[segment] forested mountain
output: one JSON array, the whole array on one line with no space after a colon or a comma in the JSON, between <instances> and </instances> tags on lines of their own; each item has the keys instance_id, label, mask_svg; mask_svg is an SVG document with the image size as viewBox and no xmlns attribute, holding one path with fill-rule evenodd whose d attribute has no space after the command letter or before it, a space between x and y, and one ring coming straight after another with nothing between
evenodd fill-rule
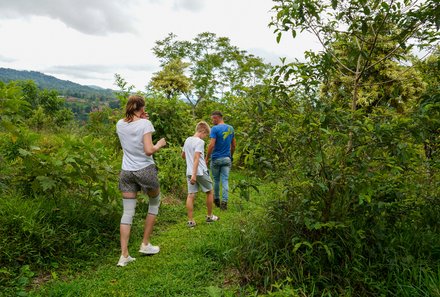
<instances>
[{"instance_id":1,"label":"forested mountain","mask_svg":"<svg viewBox=\"0 0 440 297\"><path fill-rule=\"evenodd\" d=\"M25 81L32 80L40 89L49 90L55 90L66 99L65 104L67 108L71 109L77 119L81 120L85 120L89 112L95 109L99 109L103 106L118 107L119 103L113 90L109 89L105 89L97 86L86 86L66 80L62 80L50 75L35 71L23 71L7 68L0 68L0 81L6 82L15 81Z\"/></svg>"},{"instance_id":2,"label":"forested mountain","mask_svg":"<svg viewBox=\"0 0 440 297\"><path fill-rule=\"evenodd\" d=\"M110 89L106 89L94 86L85 86L69 81L59 79L53 76L47 75L43 73L35 71L23 71L7 68L0 68L0 81L7 82L21 80L32 80L42 89L50 89L57 90L61 95L70 96L78 98L89 99L93 100L98 99L101 101L111 100L116 98L112 90Z\"/></svg>"}]
</instances>

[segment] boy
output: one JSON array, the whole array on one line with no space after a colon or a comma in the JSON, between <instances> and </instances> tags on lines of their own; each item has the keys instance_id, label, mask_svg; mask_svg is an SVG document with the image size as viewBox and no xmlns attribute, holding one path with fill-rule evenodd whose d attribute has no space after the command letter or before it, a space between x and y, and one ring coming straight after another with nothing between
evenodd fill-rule
<instances>
[{"instance_id":1,"label":"boy","mask_svg":"<svg viewBox=\"0 0 440 297\"><path fill-rule=\"evenodd\" d=\"M197 225L193 218L193 205L195 196L199 188L207 195L206 198L207 213L206 222L210 223L218 220L219 218L212 214L213 198L213 191L212 182L207 167L204 156L204 149L205 143L203 139L209 136L210 132L210 127L206 122L202 121L196 125L196 130L195 135L186 139L183 147L182 156L186 161L187 167L186 173L187 177L188 194L186 203L186 207L188 212L188 221L187 226L191 228Z\"/></svg>"}]
</instances>

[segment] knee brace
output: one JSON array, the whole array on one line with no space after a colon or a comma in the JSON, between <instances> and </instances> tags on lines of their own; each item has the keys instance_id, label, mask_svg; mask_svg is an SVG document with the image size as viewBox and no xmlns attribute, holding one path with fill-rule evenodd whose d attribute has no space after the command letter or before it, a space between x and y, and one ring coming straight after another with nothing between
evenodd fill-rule
<instances>
[{"instance_id":1,"label":"knee brace","mask_svg":"<svg viewBox=\"0 0 440 297\"><path fill-rule=\"evenodd\" d=\"M148 213L150 214L157 215L159 210L160 202L160 193L155 197L150 197L149 200L149 206Z\"/></svg>"},{"instance_id":2,"label":"knee brace","mask_svg":"<svg viewBox=\"0 0 440 297\"><path fill-rule=\"evenodd\" d=\"M131 225L132 223L133 217L135 213L135 209L137 201L136 199L123 199L123 214L121 220L121 224Z\"/></svg>"}]
</instances>

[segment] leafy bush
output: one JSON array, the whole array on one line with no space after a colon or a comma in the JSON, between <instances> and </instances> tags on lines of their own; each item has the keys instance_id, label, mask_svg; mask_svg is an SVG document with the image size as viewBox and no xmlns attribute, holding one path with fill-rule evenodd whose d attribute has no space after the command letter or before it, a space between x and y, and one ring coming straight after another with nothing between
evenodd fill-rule
<instances>
[{"instance_id":1,"label":"leafy bush","mask_svg":"<svg viewBox=\"0 0 440 297\"><path fill-rule=\"evenodd\" d=\"M191 114L191 109L189 105L178 99L173 98L169 99L163 98L148 98L146 101L146 105L145 109L148 113L151 121L156 131L153 135L154 142L164 137L169 145L179 146L183 146L184 141L188 136L193 134L194 128L196 123Z\"/></svg>"},{"instance_id":2,"label":"leafy bush","mask_svg":"<svg viewBox=\"0 0 440 297\"><path fill-rule=\"evenodd\" d=\"M255 120L247 122L239 129L244 136L239 150L243 164L267 179L276 181L281 189L271 195L265 211L250 218L237 242L236 257L244 278L262 291L275 290L273 284L282 283L286 290L300 287L303 294L369 296L373 295L420 296L435 295L437 291L432 281L439 278L440 257L437 250L432 248L440 243L438 232L440 225L433 218L440 216L438 205L438 169L431 165L428 171L422 139L415 136L425 128L425 123L411 111L403 112L386 105L350 111L338 102L324 99L319 100L289 92L278 86L273 91L239 106L240 112Z\"/></svg>"},{"instance_id":3,"label":"leafy bush","mask_svg":"<svg viewBox=\"0 0 440 297\"><path fill-rule=\"evenodd\" d=\"M38 134L20 126L17 132L0 134L0 154L3 166L0 170L0 186L1 194L0 213L1 235L0 248L2 252L0 259L1 272L0 277L0 286L9 290L23 290L28 284L27 278L34 272L70 267L91 261L105 248L115 241L120 213L120 196L117 190L117 172L114 168L119 163L112 149L99 139L92 136L80 138L74 135ZM26 272L23 267L29 268Z\"/></svg>"},{"instance_id":4,"label":"leafy bush","mask_svg":"<svg viewBox=\"0 0 440 297\"><path fill-rule=\"evenodd\" d=\"M115 183L117 179L117 172L114 168L115 164L115 159L113 151L99 140L91 136L80 138L73 136L60 136L44 137L21 128L22 133L16 136L12 135L6 137L11 140L3 143L0 149L2 153L14 166L13 183L23 185L23 194L28 195L48 194L55 199L63 192L69 189L75 192L84 193L90 200L94 196L105 201L112 201L116 193Z\"/></svg>"},{"instance_id":5,"label":"leafy bush","mask_svg":"<svg viewBox=\"0 0 440 297\"><path fill-rule=\"evenodd\" d=\"M158 172L162 192L168 193L174 196L182 199L186 198L187 191L186 174L186 165L185 161L181 156L182 148L177 146L173 146L169 147L163 148L154 156L155 161L159 169L159 174Z\"/></svg>"}]
</instances>

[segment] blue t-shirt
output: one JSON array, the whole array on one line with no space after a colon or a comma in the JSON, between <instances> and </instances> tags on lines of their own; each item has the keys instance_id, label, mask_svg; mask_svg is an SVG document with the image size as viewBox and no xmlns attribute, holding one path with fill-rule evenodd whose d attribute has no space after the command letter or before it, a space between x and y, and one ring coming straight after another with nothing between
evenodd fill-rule
<instances>
[{"instance_id":1,"label":"blue t-shirt","mask_svg":"<svg viewBox=\"0 0 440 297\"><path fill-rule=\"evenodd\" d=\"M210 134L210 138L215 138L216 140L215 146L212 155L212 159L216 159L226 157L231 157L231 143L234 136L234 131L233 127L227 124L219 124L212 127Z\"/></svg>"}]
</instances>

